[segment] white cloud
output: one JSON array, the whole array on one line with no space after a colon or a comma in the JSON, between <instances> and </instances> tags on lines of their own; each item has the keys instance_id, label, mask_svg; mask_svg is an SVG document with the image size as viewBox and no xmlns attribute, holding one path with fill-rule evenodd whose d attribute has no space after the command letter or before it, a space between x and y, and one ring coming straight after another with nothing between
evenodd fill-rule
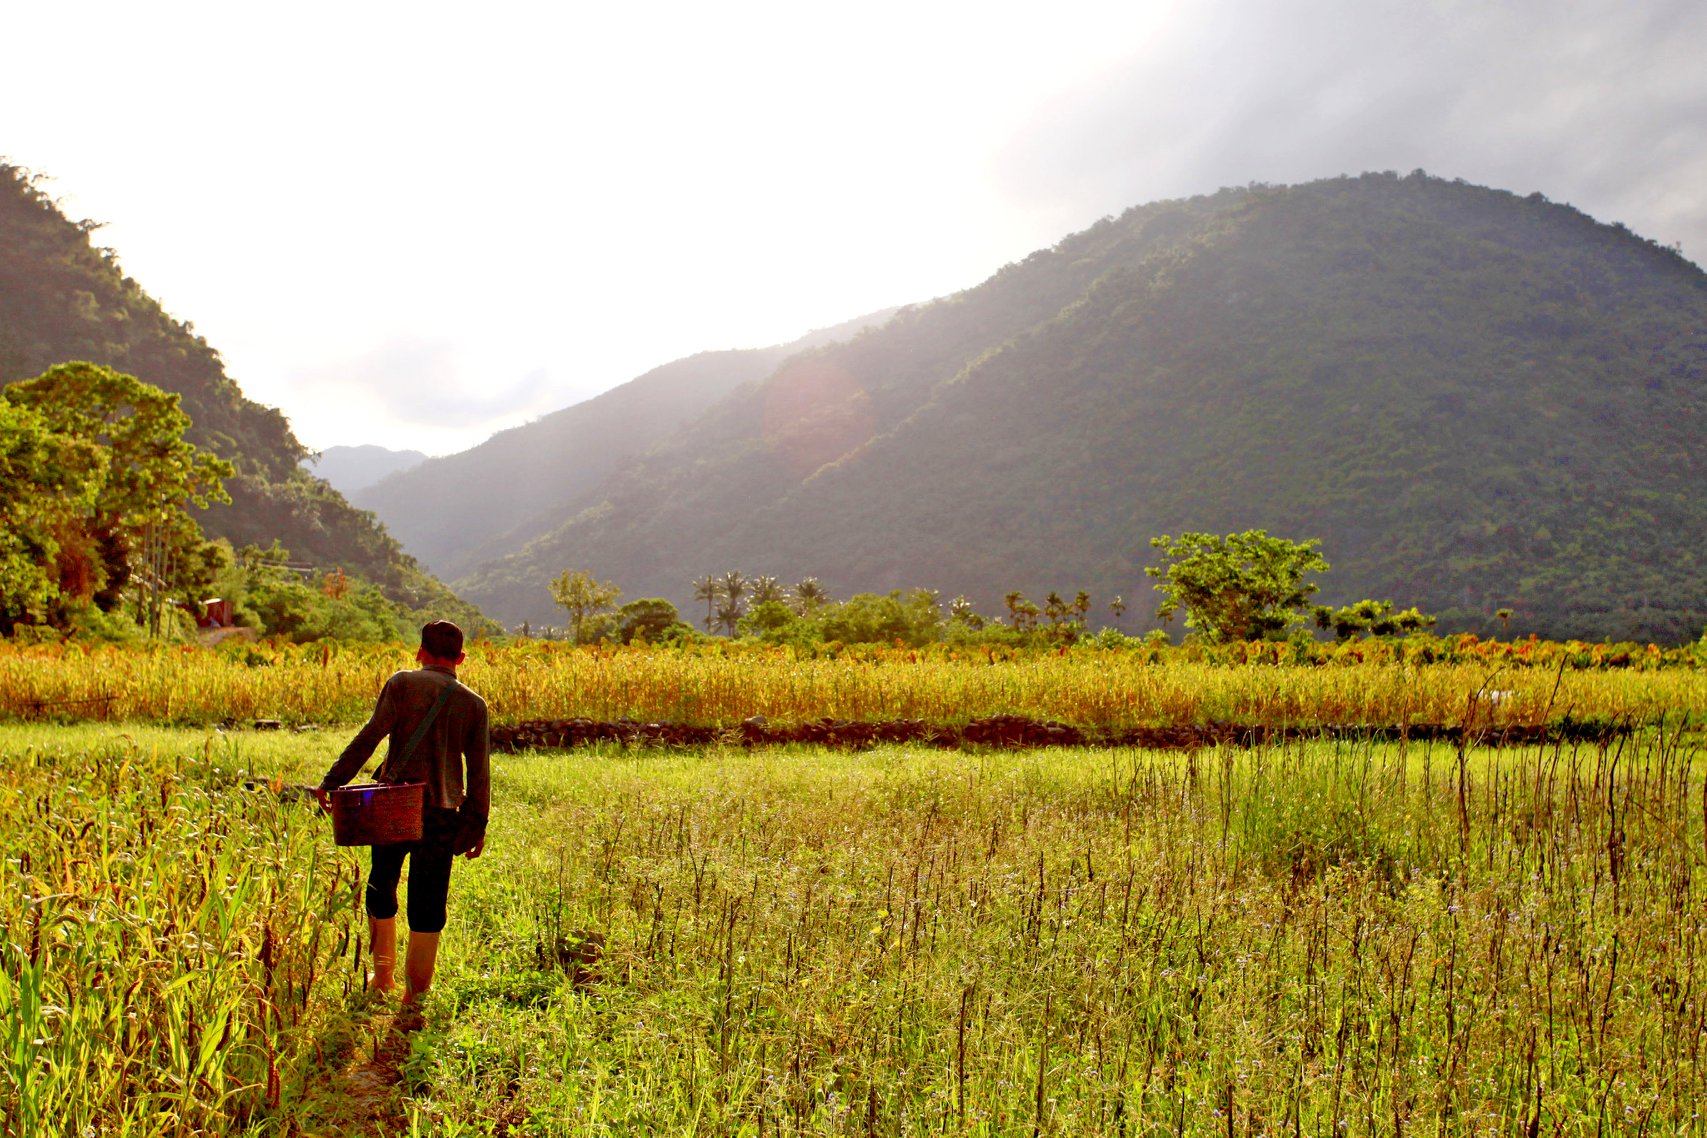
<instances>
[{"instance_id":1,"label":"white cloud","mask_svg":"<svg viewBox=\"0 0 1707 1138\"><path fill-rule=\"evenodd\" d=\"M374 443L396 449L434 450L445 438L473 434L482 437L560 407L549 372L541 368L519 374L495 374L490 367L471 367L463 357L463 346L454 340L398 337L350 359L293 374L287 380L314 418L293 426L322 440L320 446Z\"/></svg>"},{"instance_id":2,"label":"white cloud","mask_svg":"<svg viewBox=\"0 0 1707 1138\"><path fill-rule=\"evenodd\" d=\"M1692 4L1353 4L1327 0L1272 6L1205 0L1184 53L1173 43L1148 43L1115 66L1047 104L1010 142L999 170L1009 193L1063 218L1093 199L1108 213L1148 200L1252 181L1293 182L1342 173L1414 168L1522 192L1537 190L1665 242L1680 240L1697 259L1707 247L1699 124L1707 120L1707 69L1698 65L1707 41L1707 8Z\"/></svg>"}]
</instances>

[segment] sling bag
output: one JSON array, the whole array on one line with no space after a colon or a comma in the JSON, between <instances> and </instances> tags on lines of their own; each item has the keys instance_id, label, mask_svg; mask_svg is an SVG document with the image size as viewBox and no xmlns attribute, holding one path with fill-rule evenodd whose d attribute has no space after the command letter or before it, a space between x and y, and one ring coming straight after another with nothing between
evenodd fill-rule
<instances>
[{"instance_id":1,"label":"sling bag","mask_svg":"<svg viewBox=\"0 0 1707 1138\"><path fill-rule=\"evenodd\" d=\"M389 753L376 776L379 782L342 787L330 791L331 811L335 844L345 846L372 845L416 841L422 837L424 783L392 783L385 780L390 773L401 774L434 721L459 684L453 679L440 693L401 751Z\"/></svg>"}]
</instances>

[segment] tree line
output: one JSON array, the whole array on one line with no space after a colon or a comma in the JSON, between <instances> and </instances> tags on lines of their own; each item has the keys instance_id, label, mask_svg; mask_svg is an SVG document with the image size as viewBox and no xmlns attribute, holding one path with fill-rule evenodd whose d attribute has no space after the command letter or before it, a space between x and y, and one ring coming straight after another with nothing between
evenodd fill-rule
<instances>
[{"instance_id":1,"label":"tree line","mask_svg":"<svg viewBox=\"0 0 1707 1138\"><path fill-rule=\"evenodd\" d=\"M565 570L550 583L553 600L569 614L564 637L578 642L693 639L718 633L776 643L895 643L916 646L934 642L1075 642L1092 634L1093 599L1082 589L1069 598L1054 590L1037 603L1018 590L1005 594L1003 616L985 616L962 594L944 604L937 591L923 588L859 594L837 601L815 576L785 586L777 577L732 570L703 576L692 582L695 601L705 606L701 628L693 628L665 598L645 598L616 607L622 589L583 570ZM1310 624L1341 639L1408 635L1434 626L1435 618L1413 607L1396 612L1392 601L1367 599L1341 607L1308 604L1320 586L1310 576L1330 569L1315 540L1293 541L1258 529L1222 536L1196 532L1151 539L1164 563L1146 569L1162 598L1156 616L1167 622L1182 614L1189 632L1213 643L1309 636ZM1096 635L1122 637L1118 625L1129 605L1119 594L1106 603L1113 623ZM1156 629L1149 636L1166 640L1168 633Z\"/></svg>"}]
</instances>

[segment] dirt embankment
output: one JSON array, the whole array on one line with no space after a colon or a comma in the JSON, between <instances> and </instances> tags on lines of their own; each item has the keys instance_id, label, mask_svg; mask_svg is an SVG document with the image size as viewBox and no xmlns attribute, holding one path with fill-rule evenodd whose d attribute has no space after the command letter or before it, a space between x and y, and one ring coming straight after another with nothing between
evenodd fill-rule
<instances>
[{"instance_id":1,"label":"dirt embankment","mask_svg":"<svg viewBox=\"0 0 1707 1138\"><path fill-rule=\"evenodd\" d=\"M873 722L824 719L795 724L772 724L758 715L732 728L624 719L605 721L582 718L526 721L492 728L494 750L561 749L612 742L625 746L704 746L720 742L749 745L809 744L856 749L897 742L954 749L965 746L1013 749L1054 746L1188 749L1219 745L1249 746L1322 738L1373 741L1434 741L1456 743L1465 737L1465 727L1448 724L1271 726L1223 723L1105 729L1005 715L972 720L964 724L945 724L912 719ZM1545 724L1491 725L1469 728L1470 741L1483 745L1519 746L1561 741L1598 741L1629 733L1630 723L1564 719Z\"/></svg>"}]
</instances>

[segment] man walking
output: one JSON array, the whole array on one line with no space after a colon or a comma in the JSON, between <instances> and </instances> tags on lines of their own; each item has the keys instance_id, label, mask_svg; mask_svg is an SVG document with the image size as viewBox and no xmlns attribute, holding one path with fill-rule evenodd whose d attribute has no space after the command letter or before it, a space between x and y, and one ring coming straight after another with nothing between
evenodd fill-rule
<instances>
[{"instance_id":1,"label":"man walking","mask_svg":"<svg viewBox=\"0 0 1707 1138\"><path fill-rule=\"evenodd\" d=\"M349 782L372 754L381 738L389 738L389 755L401 755L423 720L432 717L425 734L400 769L387 771L385 782L424 782L423 831L420 841L375 845L365 898L374 968L371 989L388 993L395 984L397 889L405 858L410 861L407 907L410 928L403 1000L413 1020L419 1017L418 1001L431 985L441 932L445 924L448 885L455 854L464 853L472 860L483 852L489 808L488 710L483 699L457 681L456 668L464 659L462 629L449 621L433 621L422 628L417 670L395 672L386 682L371 717L321 781L315 793L324 808L328 792Z\"/></svg>"}]
</instances>

